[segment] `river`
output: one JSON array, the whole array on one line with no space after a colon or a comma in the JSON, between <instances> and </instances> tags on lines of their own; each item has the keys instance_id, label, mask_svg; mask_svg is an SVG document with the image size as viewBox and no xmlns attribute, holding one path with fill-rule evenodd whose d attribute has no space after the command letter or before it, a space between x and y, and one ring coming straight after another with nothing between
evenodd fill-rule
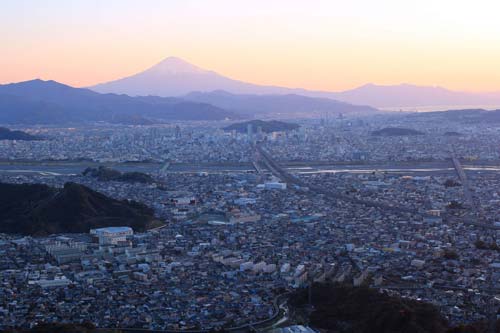
<instances>
[{"instance_id":1,"label":"river","mask_svg":"<svg viewBox=\"0 0 500 333\"><path fill-rule=\"evenodd\" d=\"M449 173L454 172L451 162L418 162L413 164L403 163L381 164L359 164L345 165L310 162L311 163L303 162L299 163L284 163L284 167L289 173L304 174L333 173L362 173L383 172L401 174L418 174L422 175L429 174ZM74 175L81 174L84 169L90 166L94 167L98 164L87 162L52 162L48 163L24 162L20 162L10 163L4 162L0 164L0 173L4 174L21 175L28 175L32 174L45 176ZM243 173L255 171L250 163L232 164L178 164L172 163L166 172L173 173L197 173L201 172L214 173ZM134 171L148 173L157 173L163 166L159 163L114 163L105 165L124 172L129 172ZM500 165L492 163L487 164L483 163L473 164L464 163L464 170L471 172L500 172Z\"/></svg>"}]
</instances>

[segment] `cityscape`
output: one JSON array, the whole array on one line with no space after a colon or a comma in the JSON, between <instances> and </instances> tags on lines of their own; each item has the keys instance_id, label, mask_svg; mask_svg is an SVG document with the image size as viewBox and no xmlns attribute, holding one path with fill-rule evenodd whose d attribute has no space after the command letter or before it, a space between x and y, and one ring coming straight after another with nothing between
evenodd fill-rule
<instances>
[{"instance_id":1,"label":"cityscape","mask_svg":"<svg viewBox=\"0 0 500 333\"><path fill-rule=\"evenodd\" d=\"M483 333L500 332L500 106L500 93L466 91L450 84L453 90L430 85L366 85L348 90L286 84L247 83L204 69L177 57L168 57L140 73L92 82L61 83L65 71L53 70L54 77L23 79L0 66L0 332L81 332L94 333L143 332L336 332ZM79 9L83 13L128 8L123 19L146 13L138 1L126 1L119 4L92 5L79 1L61 12ZM244 23L266 6L258 1L246 16L229 7ZM291 17L309 14L308 5L293 0ZM20 16L26 11L13 1L4 8ZM168 5L148 0L155 8L165 10ZM213 19L211 14L198 14L201 20ZM54 9L53 19L66 20ZM33 1L27 1L31 7L45 12ZM114 21L108 26L125 27ZM3 25L19 28L11 21ZM279 12L272 4L268 10Z\"/></svg>"}]
</instances>

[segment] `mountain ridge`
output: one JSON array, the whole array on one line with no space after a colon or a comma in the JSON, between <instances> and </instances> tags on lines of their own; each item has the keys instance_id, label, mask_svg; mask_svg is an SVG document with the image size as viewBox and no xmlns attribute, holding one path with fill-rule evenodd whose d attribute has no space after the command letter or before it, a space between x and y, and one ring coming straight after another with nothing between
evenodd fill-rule
<instances>
[{"instance_id":1,"label":"mountain ridge","mask_svg":"<svg viewBox=\"0 0 500 333\"><path fill-rule=\"evenodd\" d=\"M31 141L35 141L42 140L42 138L22 131L16 130L11 130L7 128L3 127L0 127L0 141L3 140L10 140Z\"/></svg>"},{"instance_id":2,"label":"mountain ridge","mask_svg":"<svg viewBox=\"0 0 500 333\"><path fill-rule=\"evenodd\" d=\"M238 116L230 112L205 103L192 102L177 98L163 98L161 104L154 104L123 94L102 94L83 88L76 88L50 80L46 81L37 79L4 85L0 85L0 115L0 123L63 123L93 121L104 121L129 124L137 124L146 123L145 119L176 120L222 120L228 118L238 119Z\"/></svg>"},{"instance_id":3,"label":"mountain ridge","mask_svg":"<svg viewBox=\"0 0 500 333\"><path fill-rule=\"evenodd\" d=\"M454 91L438 86L424 86L405 83L394 85L380 85L371 83L355 88L337 93L337 99L351 103L355 101L364 101L366 104L377 107L415 107L434 106L461 105L500 104L500 93L475 93Z\"/></svg>"},{"instance_id":4,"label":"mountain ridge","mask_svg":"<svg viewBox=\"0 0 500 333\"><path fill-rule=\"evenodd\" d=\"M143 96L152 95L165 97L187 95L195 91L204 92L211 92L219 90L224 90L234 94L255 94L259 95L280 94L297 94L309 97L329 98L348 103L359 105L369 105L373 107L413 107L451 105L459 105L500 104L500 92L486 93L471 93L455 91L440 87L411 85L413 84L386 85L366 84L356 88L337 92L308 90L301 88L291 88L250 83L224 76L213 71L202 69L176 57L169 57L140 73L88 87L89 89L104 93L123 93L133 96ZM176 66L184 68L191 68L194 70L186 71L176 70ZM168 66L169 72L161 68ZM172 71L176 75L168 75Z\"/></svg>"},{"instance_id":5,"label":"mountain ridge","mask_svg":"<svg viewBox=\"0 0 500 333\"><path fill-rule=\"evenodd\" d=\"M379 111L372 107L364 105L355 105L328 98L314 97L309 97L294 93L284 94L257 95L255 94L233 94L229 92L221 90L210 92L193 92L186 95L182 98L192 101L203 103L207 103L224 109L236 111L245 114L250 114L257 115L273 113L288 114L311 114L316 113L316 115L328 113L340 114L341 113L371 113Z\"/></svg>"},{"instance_id":6,"label":"mountain ridge","mask_svg":"<svg viewBox=\"0 0 500 333\"><path fill-rule=\"evenodd\" d=\"M143 96L178 97L194 91L233 90L231 87L236 87L237 93L259 94L280 93L286 92L290 89L274 86L263 86L234 79L223 76L214 71L202 69L183 60L177 57L167 57L158 63L141 72L130 75L125 77L88 87L91 90L101 93L122 93L132 96ZM161 74L174 73L165 79ZM184 68L191 68L192 70L186 71L180 70L179 67Z\"/></svg>"},{"instance_id":7,"label":"mountain ridge","mask_svg":"<svg viewBox=\"0 0 500 333\"><path fill-rule=\"evenodd\" d=\"M88 233L91 228L111 226L130 226L137 231L144 231L154 221L154 213L152 209L140 203L134 201L120 200L113 199L80 184L68 182L60 189L41 184L22 184L0 183L0 232L40 236L58 233Z\"/></svg>"},{"instance_id":8,"label":"mountain ridge","mask_svg":"<svg viewBox=\"0 0 500 333\"><path fill-rule=\"evenodd\" d=\"M258 133L259 127L263 133L282 132L286 132L296 130L301 127L298 124L273 120L269 121L265 121L257 119L253 120L239 123L235 123L223 128L223 130L228 131L235 131L241 133L247 133L248 126L250 126L253 134Z\"/></svg>"},{"instance_id":9,"label":"mountain ridge","mask_svg":"<svg viewBox=\"0 0 500 333\"><path fill-rule=\"evenodd\" d=\"M369 107L353 105L329 99L308 97L295 94L281 95L237 95L219 91L213 95L200 93L177 97L142 96L132 97L125 94L117 94L111 93L103 94L84 88L75 88L52 80L46 81L36 79L28 81L4 85L0 85L0 111L0 124L51 124L93 122L100 121L130 125L146 125L158 122L177 120L235 120L245 118L251 118L260 114L270 114L309 115L320 112L348 113L373 112L378 110Z\"/></svg>"}]
</instances>

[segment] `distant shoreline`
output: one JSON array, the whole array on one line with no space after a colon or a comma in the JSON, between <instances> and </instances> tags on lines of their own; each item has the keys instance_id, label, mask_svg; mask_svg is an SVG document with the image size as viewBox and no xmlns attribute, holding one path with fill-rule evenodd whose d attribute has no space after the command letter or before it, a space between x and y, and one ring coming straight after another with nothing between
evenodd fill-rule
<instances>
[{"instance_id":1,"label":"distant shoreline","mask_svg":"<svg viewBox=\"0 0 500 333\"><path fill-rule=\"evenodd\" d=\"M380 111L395 112L400 112L398 111L407 112L434 112L455 110L478 109L491 110L491 111L500 109L500 105L440 105L434 106L431 105L427 106L406 106L384 107L377 107Z\"/></svg>"}]
</instances>

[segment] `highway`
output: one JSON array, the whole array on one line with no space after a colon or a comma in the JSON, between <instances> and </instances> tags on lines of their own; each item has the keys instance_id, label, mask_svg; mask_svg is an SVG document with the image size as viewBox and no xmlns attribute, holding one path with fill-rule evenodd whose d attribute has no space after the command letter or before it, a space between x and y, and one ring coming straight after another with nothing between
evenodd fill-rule
<instances>
[{"instance_id":1,"label":"highway","mask_svg":"<svg viewBox=\"0 0 500 333\"><path fill-rule=\"evenodd\" d=\"M287 172L275 162L268 152L265 151L260 145L256 145L256 149L259 155L262 157L263 161L272 173L283 181L290 185L295 185L301 187L308 188L316 193L322 194L332 199L373 207L398 213L402 213L419 214L418 210L397 205L393 205L356 198L317 186L307 184L301 180Z\"/></svg>"},{"instance_id":2,"label":"highway","mask_svg":"<svg viewBox=\"0 0 500 333\"><path fill-rule=\"evenodd\" d=\"M455 169L459 178L462 183L462 186L464 191L464 195L466 200L469 204L471 208L475 208L475 206L471 192L468 180L464 170L460 162L454 153L452 155L452 161Z\"/></svg>"},{"instance_id":3,"label":"highway","mask_svg":"<svg viewBox=\"0 0 500 333\"><path fill-rule=\"evenodd\" d=\"M464 222L467 224L476 226L485 229L496 230L500 230L500 226L498 227L492 224L481 222L482 220L481 207L480 203L473 198L468 179L462 165L456 156L454 152L452 154L452 161L456 172L462 184L465 199L470 207L470 214L465 218ZM475 222L475 220L479 220L479 222ZM478 218L474 218L475 215Z\"/></svg>"},{"instance_id":4,"label":"highway","mask_svg":"<svg viewBox=\"0 0 500 333\"><path fill-rule=\"evenodd\" d=\"M351 197L319 186L310 185L298 178L290 174L276 163L269 153L263 149L259 144L254 147L271 173L289 185L293 185L308 189L316 193L322 194L335 200L339 200L355 204L359 204L384 210L393 211L397 213L404 213L417 214L422 213L415 209L410 208L398 205L393 205L356 198ZM478 227L493 230L500 230L500 227L481 222L475 222L472 220L465 220L464 223Z\"/></svg>"}]
</instances>

